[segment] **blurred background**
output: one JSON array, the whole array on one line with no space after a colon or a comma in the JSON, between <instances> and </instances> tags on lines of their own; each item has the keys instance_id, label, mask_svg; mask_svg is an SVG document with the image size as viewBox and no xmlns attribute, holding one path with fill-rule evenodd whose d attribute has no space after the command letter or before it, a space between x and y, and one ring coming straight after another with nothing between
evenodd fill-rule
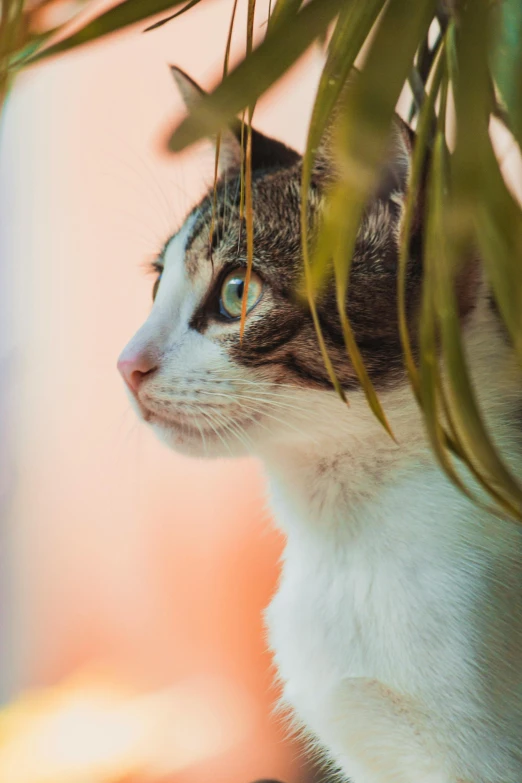
<instances>
[{"instance_id":1,"label":"blurred background","mask_svg":"<svg viewBox=\"0 0 522 783\"><path fill-rule=\"evenodd\" d=\"M2 710L0 721L0 780L4 783L116 780L178 780L184 783L244 783L268 776L291 782L311 779L300 746L286 737L284 721L270 715L277 697L261 614L275 589L282 543L264 506L262 477L254 461L193 461L168 451L135 419L115 367L119 352L144 319L150 306L152 281L143 269L212 180L213 154L205 144L180 157L164 152L165 138L184 111L166 64L178 64L207 88L219 81L232 4L230 0L209 0L158 30L142 35L144 24L24 71L7 100L0 130L0 373L1 437L0 664ZM308 116L323 57L318 47L257 105L255 125L302 150ZM244 53L247 2L239 2L232 63ZM258 2L256 29L261 34L269 3ZM72 6L54 3L47 12L67 16ZM89 15L104 6L89 2Z\"/></svg>"}]
</instances>

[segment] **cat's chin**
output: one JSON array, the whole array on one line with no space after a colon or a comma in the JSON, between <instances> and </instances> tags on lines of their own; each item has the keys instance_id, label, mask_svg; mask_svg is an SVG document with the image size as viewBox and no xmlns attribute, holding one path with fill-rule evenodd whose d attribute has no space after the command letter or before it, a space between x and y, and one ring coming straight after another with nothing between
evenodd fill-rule
<instances>
[{"instance_id":1,"label":"cat's chin","mask_svg":"<svg viewBox=\"0 0 522 783\"><path fill-rule=\"evenodd\" d=\"M223 434L193 427L184 424L162 421L158 417L148 419L148 424L161 442L178 453L195 458L234 458L246 455L248 451L241 445L229 443Z\"/></svg>"}]
</instances>

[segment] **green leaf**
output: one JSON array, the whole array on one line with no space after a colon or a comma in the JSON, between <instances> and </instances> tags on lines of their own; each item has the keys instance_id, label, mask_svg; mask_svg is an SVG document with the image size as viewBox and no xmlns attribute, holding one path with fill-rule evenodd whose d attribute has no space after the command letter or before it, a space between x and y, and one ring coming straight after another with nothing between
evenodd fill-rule
<instances>
[{"instance_id":1,"label":"green leaf","mask_svg":"<svg viewBox=\"0 0 522 783\"><path fill-rule=\"evenodd\" d=\"M446 185L447 151L443 135L439 132L434 150L431 204L433 215L434 252L436 256L431 277L431 284L440 331L442 356L446 374L447 399L452 421L467 462L475 467L475 476L479 475L482 479L481 483L491 492L508 512L522 519L522 489L501 460L491 440L482 417L470 379L462 340L456 293L456 278L460 265L460 259L455 255L454 246L448 231L446 215L451 213L452 205L448 205L448 194Z\"/></svg>"},{"instance_id":2,"label":"green leaf","mask_svg":"<svg viewBox=\"0 0 522 783\"><path fill-rule=\"evenodd\" d=\"M168 22L180 16L201 2L201 0L190 0L187 5L175 13L161 20L146 28L143 32L148 32L158 28L162 26Z\"/></svg>"},{"instance_id":3,"label":"green leaf","mask_svg":"<svg viewBox=\"0 0 522 783\"><path fill-rule=\"evenodd\" d=\"M405 364L413 391L418 401L421 399L419 378L411 347L406 308L406 280L410 246L410 238L414 217L417 211L417 203L421 181L423 175L430 134L433 127L434 109L445 67L445 38L441 42L435 63L433 77L429 92L421 108L420 112L412 161L409 184L407 192L401 229L398 272L398 317L401 340L403 348Z\"/></svg>"},{"instance_id":4,"label":"green leaf","mask_svg":"<svg viewBox=\"0 0 522 783\"><path fill-rule=\"evenodd\" d=\"M9 54L8 65L8 69L15 69L21 66L35 54L45 42L55 31L55 28L44 33L36 35L30 37L18 51L12 48Z\"/></svg>"},{"instance_id":5,"label":"green leaf","mask_svg":"<svg viewBox=\"0 0 522 783\"><path fill-rule=\"evenodd\" d=\"M305 270L309 267L308 222L307 201L313 165L317 151L328 125L333 123L333 114L340 95L353 68L356 57L367 38L384 4L384 0L368 0L363 4L353 0L347 0L339 15L328 49L328 56L322 72L313 108L302 166L301 195L301 220L302 242ZM309 284L313 284L313 279L310 275ZM317 281L314 286L315 289L321 281ZM309 298L313 291L309 290Z\"/></svg>"},{"instance_id":6,"label":"green leaf","mask_svg":"<svg viewBox=\"0 0 522 783\"><path fill-rule=\"evenodd\" d=\"M489 132L489 118L492 107L489 72L484 54L489 45L492 22L489 0L475 0L472 7L466 6L462 13L460 35L457 41L456 63L450 58L451 75L454 86L457 123L457 141L453 161L455 195L452 219L452 231L460 256L477 241L498 307L516 351L522 362L522 224L522 211L505 184L493 150Z\"/></svg>"},{"instance_id":7,"label":"green leaf","mask_svg":"<svg viewBox=\"0 0 522 783\"><path fill-rule=\"evenodd\" d=\"M317 286L314 282L310 262L308 228L308 207L307 202L314 159L317 150L328 124L332 122L332 115L340 94L352 69L356 57L367 37L383 5L385 0L368 0L364 5L353 0L348 0L339 15L328 49L328 56L322 72L314 104L302 166L301 197L301 231L303 260L306 292L324 362L334 387L344 401L345 397L328 355L326 346L322 333L314 298Z\"/></svg>"},{"instance_id":8,"label":"green leaf","mask_svg":"<svg viewBox=\"0 0 522 783\"><path fill-rule=\"evenodd\" d=\"M220 85L199 104L181 124L171 138L169 147L173 150L179 151L195 141L214 134L229 123L231 119L247 106L252 104L297 61L310 45L328 26L342 5L344 0L311 0L297 15L285 19L271 32L249 58L240 63Z\"/></svg>"},{"instance_id":9,"label":"green leaf","mask_svg":"<svg viewBox=\"0 0 522 783\"><path fill-rule=\"evenodd\" d=\"M333 188L329 199L332 218L325 220L320 229L312 266L324 265L329 258L333 258L340 315L348 353L372 411L387 431L391 433L385 414L368 375L345 314L346 301L349 297L348 285L351 265L357 234L364 208L376 183L380 165L386 152L394 110L399 94L411 68L416 50L427 31L433 15L434 0L419 0L413 7L408 0L390 0L385 9L372 42L363 73L344 94L340 111L338 151L343 174L341 181ZM400 35L401 46L398 51L396 43Z\"/></svg>"},{"instance_id":10,"label":"green leaf","mask_svg":"<svg viewBox=\"0 0 522 783\"><path fill-rule=\"evenodd\" d=\"M491 58L493 77L507 110L510 120L510 125L522 150L522 3L518 0L504 0L496 6L497 20L497 33Z\"/></svg>"},{"instance_id":11,"label":"green leaf","mask_svg":"<svg viewBox=\"0 0 522 783\"><path fill-rule=\"evenodd\" d=\"M431 300L423 304L424 328L428 317L433 320L433 335L439 337L440 360L445 370L443 383L439 375L439 358L430 380L438 389L443 411L450 426L452 438L446 437L446 445L456 451L478 482L509 515L521 517L522 509L522 490L502 461L490 437L482 417L470 378L462 339L460 318L456 292L458 277L463 263L472 259L471 248L461 245L460 227L453 221L456 194L450 190L449 173L449 155L445 138L445 120L448 86L447 76L444 76L440 105L437 135L431 164L427 228L427 247L425 259L425 296ZM433 438L434 432L442 433L442 425L434 423L433 416L439 416L433 409L425 408L425 417ZM455 469L448 457L442 464L449 477L455 482ZM453 70L452 60L449 55L444 62ZM424 394L430 395L423 381L423 408L425 403ZM432 348L430 344L427 349L431 358ZM453 34L451 28L448 33L448 41ZM429 316L424 313L425 304Z\"/></svg>"},{"instance_id":12,"label":"green leaf","mask_svg":"<svg viewBox=\"0 0 522 783\"><path fill-rule=\"evenodd\" d=\"M244 157L245 169L244 177L246 238L247 238L247 263L242 304L240 324L240 342L243 338L247 309L248 293L253 265L254 247L254 226L252 180L252 121L255 108L255 103L248 107L246 149ZM250 58L253 48L253 40L256 0L248 0L248 5L246 39L246 57Z\"/></svg>"},{"instance_id":13,"label":"green leaf","mask_svg":"<svg viewBox=\"0 0 522 783\"><path fill-rule=\"evenodd\" d=\"M344 225L341 245L345 246L345 272L348 277L357 230L364 207L376 182L379 168L385 154L395 107L399 94L411 68L416 48L428 27L433 13L434 0L421 0L416 4L414 14L409 0L392 0L386 7L375 36L362 74L344 95L339 126L345 138L339 138L338 151L342 163L344 178L340 186L344 192L337 197L341 203L343 198L356 212L349 212L349 222L340 218L339 223ZM326 232L322 232L314 256L314 273L321 274L321 268L332 255L332 246L338 241L333 232L329 240ZM403 37L401 49L397 52L396 41L399 34Z\"/></svg>"},{"instance_id":14,"label":"green leaf","mask_svg":"<svg viewBox=\"0 0 522 783\"><path fill-rule=\"evenodd\" d=\"M267 32L270 33L286 20L296 16L302 4L303 0L278 0L273 9L269 8L269 18Z\"/></svg>"},{"instance_id":15,"label":"green leaf","mask_svg":"<svg viewBox=\"0 0 522 783\"><path fill-rule=\"evenodd\" d=\"M440 248L439 245L442 220L439 197L443 178L441 150L445 148L444 127L444 117L446 110L447 84L447 75L443 79L444 87L440 103L439 126L429 178L429 197L426 213L426 239L424 259L424 273L419 334L420 350L420 395L427 433L435 456L441 467L453 484L470 499L474 499L472 494L458 474L448 448L449 442L440 418L441 409L444 409L444 399L440 371L437 335L438 330L437 319L438 314L436 297ZM455 431L453 421L450 416L450 429ZM456 450L461 451L457 445Z\"/></svg>"},{"instance_id":16,"label":"green leaf","mask_svg":"<svg viewBox=\"0 0 522 783\"><path fill-rule=\"evenodd\" d=\"M26 62L31 64L54 55L70 50L86 43L92 42L104 36L120 30L128 26L144 20L164 11L182 4L185 0L125 0L90 22L80 30L35 55Z\"/></svg>"},{"instance_id":17,"label":"green leaf","mask_svg":"<svg viewBox=\"0 0 522 783\"><path fill-rule=\"evenodd\" d=\"M6 63L8 55L23 47L28 33L27 26L27 18L24 14L23 3L21 0L2 0L0 7L0 69L5 76L6 70Z\"/></svg>"}]
</instances>

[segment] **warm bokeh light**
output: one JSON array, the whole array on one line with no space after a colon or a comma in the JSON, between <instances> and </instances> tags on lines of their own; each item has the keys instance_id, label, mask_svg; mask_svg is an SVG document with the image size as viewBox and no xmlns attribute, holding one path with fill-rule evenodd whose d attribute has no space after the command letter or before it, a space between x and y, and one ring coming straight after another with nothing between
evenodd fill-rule
<instances>
[{"instance_id":1,"label":"warm bokeh light","mask_svg":"<svg viewBox=\"0 0 522 783\"><path fill-rule=\"evenodd\" d=\"M250 729L251 706L243 693L237 693L230 683L200 679L178 683L170 689L142 695L104 678L84 675L54 688L45 689L27 694L0 713L0 779L6 783L113 783L130 778L144 782L170 779L184 769L234 747Z\"/></svg>"}]
</instances>

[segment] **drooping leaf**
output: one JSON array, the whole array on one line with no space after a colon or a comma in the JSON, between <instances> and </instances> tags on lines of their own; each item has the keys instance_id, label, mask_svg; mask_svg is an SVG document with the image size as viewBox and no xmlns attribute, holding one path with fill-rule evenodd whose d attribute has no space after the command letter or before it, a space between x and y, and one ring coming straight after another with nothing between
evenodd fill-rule
<instances>
[{"instance_id":1,"label":"drooping leaf","mask_svg":"<svg viewBox=\"0 0 522 783\"><path fill-rule=\"evenodd\" d=\"M47 32L29 37L28 39L21 48L17 49L13 46L10 49L7 65L8 69L15 69L21 66L33 56L45 43L48 39L56 30L52 29Z\"/></svg>"},{"instance_id":2,"label":"drooping leaf","mask_svg":"<svg viewBox=\"0 0 522 783\"><path fill-rule=\"evenodd\" d=\"M348 282L357 233L365 205L376 182L380 165L386 152L393 115L399 94L411 68L418 43L426 33L433 14L434 0L421 0L413 6L406 0L390 0L384 10L370 48L363 72L343 97L340 113L338 152L343 174L342 179L331 191L329 209L334 219L324 222L319 233L313 264L319 270L332 258L334 266L339 308L347 349L369 404L376 417L391 435L391 430L372 383L364 367L364 363L345 314L346 303L349 298ZM401 48L397 50L396 42L400 30Z\"/></svg>"},{"instance_id":3,"label":"drooping leaf","mask_svg":"<svg viewBox=\"0 0 522 783\"><path fill-rule=\"evenodd\" d=\"M338 151L343 164L344 180L340 186L342 190L336 197L341 204L343 200L356 210L355 214L346 210L350 224L340 219L344 223L343 240L346 244L345 263L348 276L356 233L364 207L378 176L378 170L385 153L396 103L400 92L410 70L417 44L428 27L432 12L433 0L422 0L415 6L416 12L411 14L411 5L405 0L392 0L386 8L371 46L363 73L345 94L342 124L343 138L339 140ZM320 281L325 272L323 268L332 256L332 246L338 241L333 233L328 241L328 232L321 232L321 239L318 243L314 257L314 273ZM400 29L404 45L397 52L396 41Z\"/></svg>"},{"instance_id":4,"label":"drooping leaf","mask_svg":"<svg viewBox=\"0 0 522 783\"><path fill-rule=\"evenodd\" d=\"M188 145L202 138L213 135L221 128L225 127L232 119L247 106L252 104L297 61L315 39L326 29L341 7L343 0L312 0L296 15L286 19L276 26L249 58L240 63L218 87L185 119L174 133L170 141L170 148L175 151L179 151Z\"/></svg>"},{"instance_id":5,"label":"drooping leaf","mask_svg":"<svg viewBox=\"0 0 522 783\"><path fill-rule=\"evenodd\" d=\"M181 5L185 0L124 0L87 24L81 29L53 45L39 52L26 62L31 64L54 55L70 50L82 45L99 39L107 35L123 29L131 25L149 18L164 11Z\"/></svg>"},{"instance_id":6,"label":"drooping leaf","mask_svg":"<svg viewBox=\"0 0 522 783\"><path fill-rule=\"evenodd\" d=\"M434 151L431 204L433 216L437 257L433 264L431 284L440 334L440 344L445 372L448 405L454 427L468 464L474 466L483 483L494 494L506 511L522 519L522 490L500 458L492 442L481 414L470 378L462 340L455 286L460 263L455 253L455 244L451 241L445 217L453 208L448 206L447 178L448 156L443 135L439 132Z\"/></svg>"},{"instance_id":7,"label":"drooping leaf","mask_svg":"<svg viewBox=\"0 0 522 783\"><path fill-rule=\"evenodd\" d=\"M245 169L245 206L247 250L247 262L242 303L240 325L240 342L243 337L247 310L248 294L253 264L254 248L254 243L252 177L252 121L255 108L255 102L247 109L247 119L246 153L244 157ZM246 40L246 54L247 58L251 56L253 48L253 37L256 0L248 0L248 6Z\"/></svg>"},{"instance_id":8,"label":"drooping leaf","mask_svg":"<svg viewBox=\"0 0 522 783\"><path fill-rule=\"evenodd\" d=\"M440 249L439 245L442 220L440 198L441 183L443 179L441 150L445 147L445 121L448 75L442 72L441 77L443 88L440 100L438 130L435 142L435 149L430 168L428 195L426 213L426 237L424 259L424 268L419 335L420 351L420 381L419 390L427 433L435 456L444 472L456 487L472 500L472 494L459 475L456 469L448 447L449 440L441 420L441 412L444 407L439 355L436 290L439 271L438 266ZM453 430L453 420L449 425Z\"/></svg>"},{"instance_id":9,"label":"drooping leaf","mask_svg":"<svg viewBox=\"0 0 522 783\"><path fill-rule=\"evenodd\" d=\"M457 121L457 142L453 160L455 195L452 219L454 240L461 255L464 249L477 239L489 280L492 285L498 307L517 353L522 362L522 229L522 211L505 184L494 153L489 132L489 118L492 107L489 70L483 52L487 51L491 40L492 10L488 0L477 0L472 4L463 8L457 55L449 61L454 71L452 75L455 91L455 105Z\"/></svg>"},{"instance_id":10,"label":"drooping leaf","mask_svg":"<svg viewBox=\"0 0 522 783\"><path fill-rule=\"evenodd\" d=\"M314 104L302 166L301 197L301 232L303 261L306 293L324 362L334 387L343 400L347 401L328 355L319 320L315 300L316 286L313 279L309 253L308 218L308 208L307 203L313 163L317 150L328 124L332 119L332 113L359 51L366 39L382 7L384 0L369 0L364 5L353 0L348 0L339 15L328 49L328 56L322 72Z\"/></svg>"},{"instance_id":11,"label":"drooping leaf","mask_svg":"<svg viewBox=\"0 0 522 783\"><path fill-rule=\"evenodd\" d=\"M305 152L303 156L301 188L301 221L302 243L305 271L310 268L308 238L308 220L307 199L311 180L312 168L319 145L328 125L332 123L332 116L341 92L354 65L356 57L369 34L384 4L384 0L368 0L363 4L353 0L348 0L339 15L328 49L328 56L322 71L309 126ZM312 296L313 276L308 274L308 298Z\"/></svg>"},{"instance_id":12,"label":"drooping leaf","mask_svg":"<svg viewBox=\"0 0 522 783\"><path fill-rule=\"evenodd\" d=\"M430 382L438 388L442 408L451 428L453 444L446 434L446 445L453 448L468 467L479 484L496 500L500 507L513 516L522 516L522 490L498 454L485 425L470 378L462 338L458 303L456 293L457 280L464 264L474 257L470 227L462 224L466 217L465 211L457 224L453 216L463 211L457 200L462 197L461 185L457 176L456 188L450 189L449 170L449 156L445 136L445 117L448 82L445 76L440 103L438 127L430 174L429 206L427 226L427 246L424 268L425 273L422 321L424 331L431 317L433 334L439 337L436 347L445 371L443 381L438 373L439 356L435 367L426 369L429 363L433 346L428 344L421 345L421 367L430 375ZM444 448L442 424L433 420L439 416L438 411L425 406L425 398L431 402L426 379L422 378L422 400L425 417L432 442L438 437L439 460L450 478L455 482L455 472L453 464L448 457L440 459L440 450ZM445 61L454 77L454 60L449 55ZM450 27L447 37L450 41L453 33ZM428 350L428 358L422 356L424 350Z\"/></svg>"},{"instance_id":13,"label":"drooping leaf","mask_svg":"<svg viewBox=\"0 0 522 783\"><path fill-rule=\"evenodd\" d=\"M296 15L303 3L303 0L277 0L277 2L273 8L269 7L268 33L270 33L286 20Z\"/></svg>"},{"instance_id":14,"label":"drooping leaf","mask_svg":"<svg viewBox=\"0 0 522 783\"><path fill-rule=\"evenodd\" d=\"M491 54L491 64L494 81L501 95L509 117L511 127L522 150L522 3L518 0L504 0L495 7L497 33L494 48Z\"/></svg>"},{"instance_id":15,"label":"drooping leaf","mask_svg":"<svg viewBox=\"0 0 522 783\"><path fill-rule=\"evenodd\" d=\"M180 16L201 2L201 0L191 0L184 7L175 13L151 25L144 30L144 32L148 32L158 28L162 26L168 22Z\"/></svg>"},{"instance_id":16,"label":"drooping leaf","mask_svg":"<svg viewBox=\"0 0 522 783\"><path fill-rule=\"evenodd\" d=\"M398 321L405 363L411 385L417 400L420 401L420 387L418 373L411 348L406 306L406 279L410 248L410 237L414 218L418 209L417 203L421 181L423 176L430 135L433 128L435 102L438 95L445 66L445 46L442 40L434 68L433 77L428 95L420 111L415 143L401 229L398 269Z\"/></svg>"},{"instance_id":17,"label":"drooping leaf","mask_svg":"<svg viewBox=\"0 0 522 783\"><path fill-rule=\"evenodd\" d=\"M217 189L219 173L219 164L221 148L221 142L222 136L221 131L218 131L216 139L213 191L212 214L209 235L209 244L211 257L212 259L212 241L215 225L217 206ZM238 4L238 0L234 0L225 49L223 65L223 78L226 78L229 68L229 63L232 39ZM225 189L226 187L226 179L225 181Z\"/></svg>"}]
</instances>

